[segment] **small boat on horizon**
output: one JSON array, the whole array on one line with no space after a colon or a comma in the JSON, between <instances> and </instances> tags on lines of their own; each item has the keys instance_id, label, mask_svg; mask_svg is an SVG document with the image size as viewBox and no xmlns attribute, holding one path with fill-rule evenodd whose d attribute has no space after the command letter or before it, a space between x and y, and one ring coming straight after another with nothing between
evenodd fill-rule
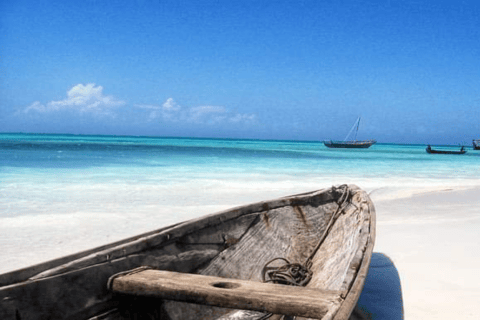
<instances>
[{"instance_id":1,"label":"small boat on horizon","mask_svg":"<svg viewBox=\"0 0 480 320\"><path fill-rule=\"evenodd\" d=\"M377 142L373 139L367 140L356 140L359 127L359 122L360 124L361 117L358 117L358 118L349 132L343 141L333 141L335 140L324 141L324 145L329 148L368 148ZM349 136L351 135L354 130L355 130L355 136L353 140L348 140Z\"/></svg>"},{"instance_id":2,"label":"small boat on horizon","mask_svg":"<svg viewBox=\"0 0 480 320\"><path fill-rule=\"evenodd\" d=\"M473 145L473 149L476 150L480 150L480 139L474 139L472 145Z\"/></svg>"},{"instance_id":3,"label":"small boat on horizon","mask_svg":"<svg viewBox=\"0 0 480 320\"><path fill-rule=\"evenodd\" d=\"M432 149L430 145L429 144L426 148L426 152L430 154L464 154L468 151L466 151L464 146L462 146L460 150L438 150Z\"/></svg>"}]
</instances>

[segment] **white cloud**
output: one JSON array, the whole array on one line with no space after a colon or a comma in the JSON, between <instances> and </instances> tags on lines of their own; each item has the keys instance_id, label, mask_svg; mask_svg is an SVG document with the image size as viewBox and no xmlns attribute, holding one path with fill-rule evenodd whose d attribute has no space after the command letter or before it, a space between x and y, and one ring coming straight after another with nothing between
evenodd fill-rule
<instances>
[{"instance_id":1,"label":"white cloud","mask_svg":"<svg viewBox=\"0 0 480 320\"><path fill-rule=\"evenodd\" d=\"M117 99L112 96L107 96L103 94L103 87L91 83L86 85L80 84L75 86L67 92L67 98L59 101L51 101L44 105L37 101L22 111L25 113L32 111L41 112L49 112L68 109L81 111L82 112L91 112L109 114L112 107L120 106L125 104L125 102Z\"/></svg>"},{"instance_id":2,"label":"white cloud","mask_svg":"<svg viewBox=\"0 0 480 320\"><path fill-rule=\"evenodd\" d=\"M257 117L253 114L249 114L233 113L223 106L200 106L187 108L183 108L175 102L173 98L168 98L161 106L149 105L137 105L137 107L149 110L148 119L150 121L156 121L160 119L167 122L180 122L210 125L221 124L254 122Z\"/></svg>"},{"instance_id":3,"label":"white cloud","mask_svg":"<svg viewBox=\"0 0 480 320\"><path fill-rule=\"evenodd\" d=\"M163 104L162 106L164 111L177 111L181 109L181 107L175 102L173 98L168 98Z\"/></svg>"},{"instance_id":4,"label":"white cloud","mask_svg":"<svg viewBox=\"0 0 480 320\"><path fill-rule=\"evenodd\" d=\"M31 111L31 110L39 112L44 112L46 111L46 107L39 102L40 101L36 101L33 103L24 110L24 113L27 113Z\"/></svg>"},{"instance_id":5,"label":"white cloud","mask_svg":"<svg viewBox=\"0 0 480 320\"><path fill-rule=\"evenodd\" d=\"M137 105L133 105L138 108L147 110L148 112L148 114L147 121L152 122L150 121L154 121L159 117L160 117L162 113L161 110L162 109L160 106L154 105L141 105L135 104Z\"/></svg>"},{"instance_id":6,"label":"white cloud","mask_svg":"<svg viewBox=\"0 0 480 320\"><path fill-rule=\"evenodd\" d=\"M191 112L191 113L200 114L222 113L228 112L227 111L225 107L217 106L200 106L198 107L194 107L190 108Z\"/></svg>"},{"instance_id":7,"label":"white cloud","mask_svg":"<svg viewBox=\"0 0 480 320\"><path fill-rule=\"evenodd\" d=\"M200 106L198 107L194 107L190 108L188 114L187 121L197 123L207 123L211 124L221 122L225 117L227 111L224 107L218 106Z\"/></svg>"},{"instance_id":8,"label":"white cloud","mask_svg":"<svg viewBox=\"0 0 480 320\"><path fill-rule=\"evenodd\" d=\"M254 121L256 120L256 116L253 114L238 114L238 113L228 119L229 121L234 123Z\"/></svg>"},{"instance_id":9,"label":"white cloud","mask_svg":"<svg viewBox=\"0 0 480 320\"><path fill-rule=\"evenodd\" d=\"M140 105L137 104L134 106L142 109L158 110L161 109L159 106L155 105Z\"/></svg>"}]
</instances>

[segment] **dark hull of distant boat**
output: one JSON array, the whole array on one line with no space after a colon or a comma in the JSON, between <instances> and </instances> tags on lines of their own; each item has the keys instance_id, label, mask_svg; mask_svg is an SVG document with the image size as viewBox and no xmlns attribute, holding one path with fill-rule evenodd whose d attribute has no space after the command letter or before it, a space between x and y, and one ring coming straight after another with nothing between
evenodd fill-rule
<instances>
[{"instance_id":1,"label":"dark hull of distant boat","mask_svg":"<svg viewBox=\"0 0 480 320\"><path fill-rule=\"evenodd\" d=\"M375 141L377 140L365 140L363 141L324 141L324 145L327 147L332 148L368 148L377 142Z\"/></svg>"},{"instance_id":2,"label":"dark hull of distant boat","mask_svg":"<svg viewBox=\"0 0 480 320\"><path fill-rule=\"evenodd\" d=\"M480 139L476 139L478 140L473 140L473 149L476 150L480 150Z\"/></svg>"},{"instance_id":3,"label":"dark hull of distant boat","mask_svg":"<svg viewBox=\"0 0 480 320\"><path fill-rule=\"evenodd\" d=\"M465 154L466 152L466 150L451 151L443 150L435 150L428 147L427 146L426 151L427 153L432 154Z\"/></svg>"}]
</instances>

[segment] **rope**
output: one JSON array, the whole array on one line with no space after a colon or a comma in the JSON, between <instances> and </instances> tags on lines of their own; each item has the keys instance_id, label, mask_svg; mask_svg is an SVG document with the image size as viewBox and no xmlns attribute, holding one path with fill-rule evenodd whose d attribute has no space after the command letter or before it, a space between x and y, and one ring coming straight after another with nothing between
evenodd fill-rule
<instances>
[{"instance_id":1,"label":"rope","mask_svg":"<svg viewBox=\"0 0 480 320\"><path fill-rule=\"evenodd\" d=\"M287 259L283 258L276 258L266 263L262 271L262 278L263 282L269 282L277 284L291 285L296 286L305 286L310 280L312 276L311 270L302 265L298 263L290 263ZM282 260L286 263L279 267L269 267L270 264L278 260ZM268 279L265 277L268 276Z\"/></svg>"},{"instance_id":2,"label":"rope","mask_svg":"<svg viewBox=\"0 0 480 320\"><path fill-rule=\"evenodd\" d=\"M313 264L313 258L325 240L332 227L336 220L344 210L350 197L350 191L347 185L342 185L338 187L332 187L333 191L342 190L342 194L337 202L338 206L335 212L330 219L328 224L317 245L306 260L304 264L296 263L290 263L286 258L275 258L266 263L262 271L262 278L263 282L287 285L300 286L306 286L311 279L313 275L311 268ZM283 265L276 267L270 267L269 265L278 260L284 261ZM269 318L274 314L268 313L257 320L264 320Z\"/></svg>"},{"instance_id":3,"label":"rope","mask_svg":"<svg viewBox=\"0 0 480 320\"><path fill-rule=\"evenodd\" d=\"M347 185L342 185L337 188L333 187L334 190L343 189L342 194L337 202L338 206L337 209L330 219L329 223L326 228L317 245L308 258L305 262L305 265L310 269L312 265L312 260L315 255L323 243L331 229L333 225L342 212L343 212L350 197L350 191Z\"/></svg>"}]
</instances>

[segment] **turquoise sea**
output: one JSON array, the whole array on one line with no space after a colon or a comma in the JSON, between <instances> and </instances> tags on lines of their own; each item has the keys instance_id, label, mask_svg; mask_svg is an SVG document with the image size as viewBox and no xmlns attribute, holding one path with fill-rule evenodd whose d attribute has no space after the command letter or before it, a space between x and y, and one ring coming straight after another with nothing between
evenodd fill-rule
<instances>
[{"instance_id":1,"label":"turquoise sea","mask_svg":"<svg viewBox=\"0 0 480 320\"><path fill-rule=\"evenodd\" d=\"M0 272L16 268L92 247L184 220L243 204L348 183L353 183L370 192L386 189L399 191L389 193L390 197L401 196L401 190L416 188L430 189L477 185L480 172L480 152L469 149L466 155L430 155L425 152L425 145L413 145L377 144L368 149L328 149L319 141L280 141L114 136L31 134L0 134L0 247L2 247Z\"/></svg>"}]
</instances>

